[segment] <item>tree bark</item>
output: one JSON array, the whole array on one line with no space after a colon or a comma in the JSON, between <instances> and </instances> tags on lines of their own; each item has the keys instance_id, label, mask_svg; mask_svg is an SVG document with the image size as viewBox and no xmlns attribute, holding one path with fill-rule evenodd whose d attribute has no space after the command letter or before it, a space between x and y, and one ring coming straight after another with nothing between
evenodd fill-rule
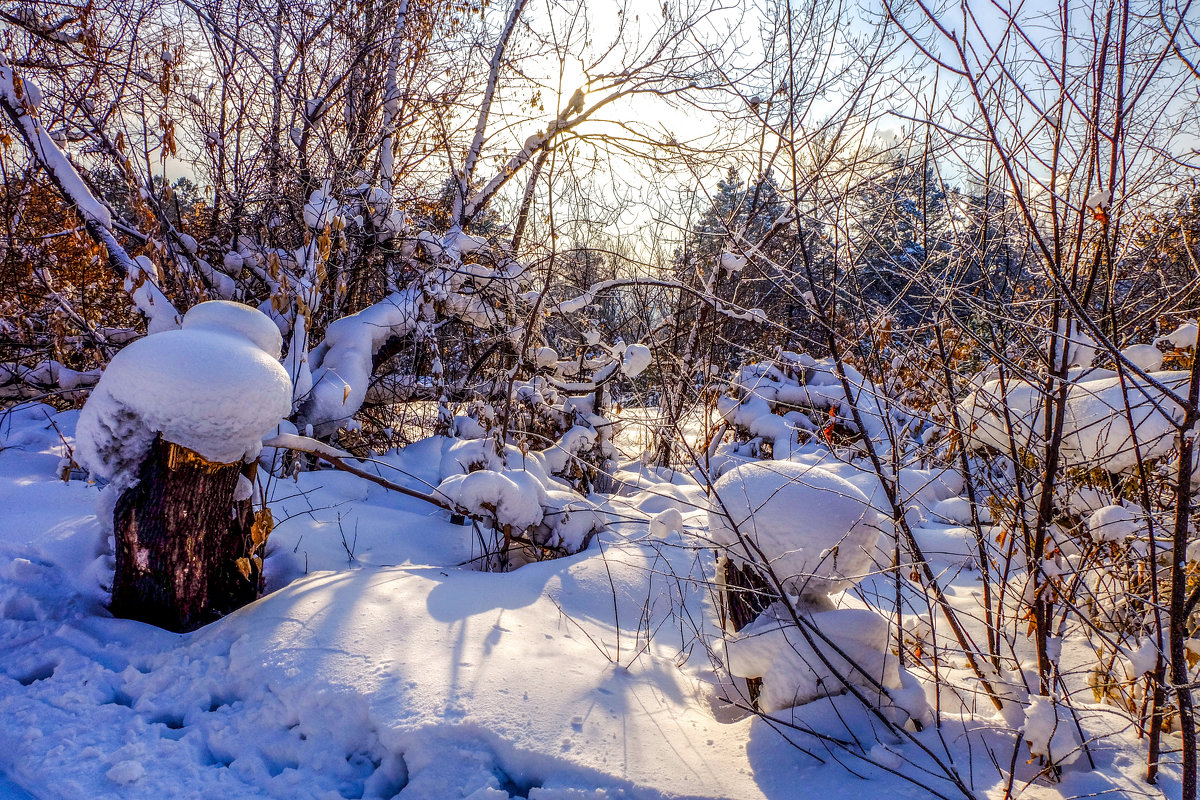
<instances>
[{"instance_id":1,"label":"tree bark","mask_svg":"<svg viewBox=\"0 0 1200 800\"><path fill-rule=\"evenodd\" d=\"M765 578L750 565L740 568L730 559L724 558L722 568L724 585L721 596L727 614L728 626L733 632L738 632L750 624L778 597ZM757 710L762 684L762 678L745 678L751 707Z\"/></svg>"},{"instance_id":2,"label":"tree bark","mask_svg":"<svg viewBox=\"0 0 1200 800\"><path fill-rule=\"evenodd\" d=\"M254 515L251 501L233 499L241 474L252 478L255 465L210 463L191 450L164 441L157 437L139 470L138 483L121 494L114 509L116 563L111 610L118 617L134 619L179 632L193 630L255 600L263 587L262 550L271 524L268 510Z\"/></svg>"}]
</instances>

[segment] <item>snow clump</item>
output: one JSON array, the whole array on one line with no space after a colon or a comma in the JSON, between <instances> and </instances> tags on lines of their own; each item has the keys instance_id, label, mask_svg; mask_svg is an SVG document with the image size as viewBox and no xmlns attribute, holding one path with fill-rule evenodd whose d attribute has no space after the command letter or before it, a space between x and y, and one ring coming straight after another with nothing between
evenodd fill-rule
<instances>
[{"instance_id":1,"label":"snow clump","mask_svg":"<svg viewBox=\"0 0 1200 800\"><path fill-rule=\"evenodd\" d=\"M1024 733L1031 755L1037 757L1045 757L1048 762L1060 766L1067 766L1078 760L1082 751L1082 745L1075 726L1068 715L1059 715L1057 705L1052 697L1038 695L1031 698L1026 711Z\"/></svg>"},{"instance_id":2,"label":"snow clump","mask_svg":"<svg viewBox=\"0 0 1200 800\"><path fill-rule=\"evenodd\" d=\"M738 274L744 269L747 264L747 258L736 253L726 252L721 254L720 261L720 268L732 275Z\"/></svg>"},{"instance_id":3,"label":"snow clump","mask_svg":"<svg viewBox=\"0 0 1200 800\"><path fill-rule=\"evenodd\" d=\"M333 194L330 181L326 180L322 184L322 186L313 192L303 210L304 222L312 229L321 230L332 223L341 211L340 205Z\"/></svg>"},{"instance_id":4,"label":"snow clump","mask_svg":"<svg viewBox=\"0 0 1200 800\"><path fill-rule=\"evenodd\" d=\"M210 462L227 463L258 454L262 440L291 410L292 383L278 360L282 340L274 323L261 312L236 302L212 301L198 305L186 313L182 328L149 335L130 344L113 358L79 415L75 459L93 474L124 488L136 482L136 471L157 434L166 440L194 451Z\"/></svg>"},{"instance_id":5,"label":"snow clump","mask_svg":"<svg viewBox=\"0 0 1200 800\"><path fill-rule=\"evenodd\" d=\"M643 344L633 344L626 347L622 359L622 372L628 377L633 378L638 376L650 365L652 358L651 350Z\"/></svg>"},{"instance_id":6,"label":"snow clump","mask_svg":"<svg viewBox=\"0 0 1200 800\"><path fill-rule=\"evenodd\" d=\"M1098 542L1121 542L1129 538L1139 535L1143 530L1143 524L1132 511L1120 505L1108 505L1097 510L1088 520L1088 529L1093 539Z\"/></svg>"},{"instance_id":7,"label":"snow clump","mask_svg":"<svg viewBox=\"0 0 1200 800\"><path fill-rule=\"evenodd\" d=\"M1121 356L1135 366L1145 372L1156 372L1162 369L1164 358L1162 351L1153 345L1143 344L1135 344L1127 347L1121 351Z\"/></svg>"},{"instance_id":8,"label":"snow clump","mask_svg":"<svg viewBox=\"0 0 1200 800\"><path fill-rule=\"evenodd\" d=\"M872 569L872 556L879 533L877 517L865 494L851 483L820 467L780 461L743 464L730 470L714 483L713 489L717 499L708 517L714 542L727 548L727 556L739 564L758 561L760 550L786 590L812 600L849 588Z\"/></svg>"},{"instance_id":9,"label":"snow clump","mask_svg":"<svg viewBox=\"0 0 1200 800\"><path fill-rule=\"evenodd\" d=\"M1197 336L1200 331L1200 327L1196 320L1189 320L1180 325L1173 331L1165 336L1160 338L1159 341L1165 341L1169 343L1174 347L1181 349L1185 349L1189 347L1195 347L1197 343Z\"/></svg>"}]
</instances>

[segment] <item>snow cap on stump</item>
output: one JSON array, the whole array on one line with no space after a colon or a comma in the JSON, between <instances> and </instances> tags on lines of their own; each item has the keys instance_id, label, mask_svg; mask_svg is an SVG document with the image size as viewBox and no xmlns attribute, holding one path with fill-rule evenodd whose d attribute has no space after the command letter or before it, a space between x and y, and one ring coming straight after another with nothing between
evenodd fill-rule
<instances>
[{"instance_id":1,"label":"snow cap on stump","mask_svg":"<svg viewBox=\"0 0 1200 800\"><path fill-rule=\"evenodd\" d=\"M214 301L197 305L187 312L180 329L161 332L133 342L112 359L82 410L77 428L76 461L95 475L125 486L134 483L138 467L158 432L167 441L188 448L211 462L229 463L257 453L262 439L291 411L292 383L278 360L283 342L274 323L262 313L238 302Z\"/></svg>"},{"instance_id":2,"label":"snow cap on stump","mask_svg":"<svg viewBox=\"0 0 1200 800\"><path fill-rule=\"evenodd\" d=\"M743 464L729 471L712 485L717 498L708 514L713 542L727 547L726 555L738 563L765 558L787 590L809 599L824 596L852 587L872 569L872 553L878 536L877 515L860 489L829 471L792 462L777 461ZM748 549L740 543L738 532L754 545Z\"/></svg>"}]
</instances>

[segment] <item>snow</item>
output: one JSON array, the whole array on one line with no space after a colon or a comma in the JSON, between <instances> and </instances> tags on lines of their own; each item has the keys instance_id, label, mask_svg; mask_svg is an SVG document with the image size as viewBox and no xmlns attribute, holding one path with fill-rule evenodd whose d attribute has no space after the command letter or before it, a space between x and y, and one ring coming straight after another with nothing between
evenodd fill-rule
<instances>
[{"instance_id":1,"label":"snow","mask_svg":"<svg viewBox=\"0 0 1200 800\"><path fill-rule=\"evenodd\" d=\"M973 524L971 505L965 497L952 497L937 502L929 509L930 515L950 523L969 526ZM991 515L986 507L977 506L975 512L982 523L991 523Z\"/></svg>"},{"instance_id":2,"label":"snow","mask_svg":"<svg viewBox=\"0 0 1200 800\"><path fill-rule=\"evenodd\" d=\"M209 301L197 305L190 309L185 316L181 327L185 330L201 330L243 337L272 358L277 359L282 355L282 337L276 325L269 317L242 304L228 301Z\"/></svg>"},{"instance_id":3,"label":"snow","mask_svg":"<svg viewBox=\"0 0 1200 800\"><path fill-rule=\"evenodd\" d=\"M86 219L106 229L112 229L112 219L108 208L100 201L94 197L69 159L47 132L35 114L25 113L22 97L17 88L18 84L23 86L24 82L15 76L12 68L4 58L0 55L0 99L16 115L18 123L37 151L38 157L69 197L74 205Z\"/></svg>"},{"instance_id":4,"label":"snow","mask_svg":"<svg viewBox=\"0 0 1200 800\"><path fill-rule=\"evenodd\" d=\"M1121 356L1135 366L1145 372L1156 372L1162 369L1164 357L1162 351L1153 345L1141 344L1135 344L1125 348L1120 352Z\"/></svg>"},{"instance_id":5,"label":"snow","mask_svg":"<svg viewBox=\"0 0 1200 800\"><path fill-rule=\"evenodd\" d=\"M118 353L108 365L80 414L76 461L97 476L127 486L136 479L136 470L158 432L165 440L193 450L209 461L227 463L258 454L261 439L291 410L291 382L277 360L281 340L273 322L256 310L238 304L215 301L198 305L185 316L183 328L155 334L133 342Z\"/></svg>"},{"instance_id":6,"label":"snow","mask_svg":"<svg viewBox=\"0 0 1200 800\"><path fill-rule=\"evenodd\" d=\"M1096 352L1096 343L1094 339L1082 331L1080 325L1076 322L1072 322L1070 326L1070 334L1067 333L1067 323L1061 319L1056 325L1056 332L1054 358L1052 368L1057 369L1061 362L1065 339L1067 350L1067 367L1087 367L1091 365Z\"/></svg>"},{"instance_id":7,"label":"snow","mask_svg":"<svg viewBox=\"0 0 1200 800\"><path fill-rule=\"evenodd\" d=\"M1180 325L1170 333L1160 338L1159 341L1166 341L1174 347L1182 349L1190 347L1195 348L1197 343L1197 336L1200 331L1200 325L1198 325L1196 320L1188 320Z\"/></svg>"},{"instance_id":8,"label":"snow","mask_svg":"<svg viewBox=\"0 0 1200 800\"><path fill-rule=\"evenodd\" d=\"M1111 205L1112 199L1112 192L1101 189L1092 192L1087 198L1085 202L1085 206L1090 209L1106 209Z\"/></svg>"},{"instance_id":9,"label":"snow","mask_svg":"<svg viewBox=\"0 0 1200 800\"><path fill-rule=\"evenodd\" d=\"M745 257L735 253L726 252L721 254L720 259L720 268L731 275L735 275L741 272L745 268L747 261Z\"/></svg>"},{"instance_id":10,"label":"snow","mask_svg":"<svg viewBox=\"0 0 1200 800\"><path fill-rule=\"evenodd\" d=\"M684 523L681 511L676 507L669 507L658 513L650 521L650 535L654 537L664 537L669 534L683 531Z\"/></svg>"},{"instance_id":11,"label":"snow","mask_svg":"<svg viewBox=\"0 0 1200 800\"><path fill-rule=\"evenodd\" d=\"M811 702L821 697L845 691L844 679L879 698L879 688L903 690L898 660L888 651L889 626L885 618L870 611L855 609L840 609L807 615L804 620L806 636L775 607L746 627L727 643L728 665L732 674L744 677L761 677L763 681L760 702L764 711L773 712ZM933 720L922 695L910 711L905 710L897 722L902 725L911 718L924 725Z\"/></svg>"},{"instance_id":12,"label":"snow","mask_svg":"<svg viewBox=\"0 0 1200 800\"><path fill-rule=\"evenodd\" d=\"M499 528L510 527L521 533L542 521L541 495L536 484L525 481L518 483L513 476L528 476L526 472L508 474L490 470L481 470L462 475L452 475L438 485L436 492L471 515L480 516L492 516Z\"/></svg>"},{"instance_id":13,"label":"snow","mask_svg":"<svg viewBox=\"0 0 1200 800\"><path fill-rule=\"evenodd\" d=\"M243 256L239 253L235 251L230 251L223 256L222 265L225 273L235 278L239 276L243 268L244 262Z\"/></svg>"},{"instance_id":14,"label":"snow","mask_svg":"<svg viewBox=\"0 0 1200 800\"><path fill-rule=\"evenodd\" d=\"M809 646L773 612L756 624L762 635L738 637L728 655L747 672L767 671L775 721L762 720L737 709L738 690L716 666L727 658L709 590L715 565L694 476L630 462L621 467L626 494L581 504L608 522L591 547L571 557L527 565L509 574L486 574L462 566L475 556L472 528L453 525L443 511L337 471L313 471L265 485L277 522L267 546L268 597L193 634L178 635L110 616L106 607L112 548L96 517L94 486L56 477L80 413L29 404L0 415L0 751L0 797L109 798L209 797L294 799L360 797L586 800L697 798L780 800L797 796L925 798L932 791L957 796L915 744L888 732L832 679L817 688L807 677L826 668L817 657L804 666L787 643ZM1034 777L1039 766L1018 762L1023 797L1178 796L1177 753L1166 752L1160 789L1140 782L1145 745L1113 707L1092 705L1087 691L1072 698L1099 769L1077 758L1056 785ZM919 662L900 670L880 615L846 593L835 611L814 610L806 617L864 669L840 668L863 694L878 693L864 673L883 680L889 719L925 721L927 673ZM940 668L950 681L940 695L941 727L914 734L922 745L954 763L979 799L1003 796L1005 781L990 759L1007 762L1015 734L1003 718L975 709L950 651ZM431 438L362 466L426 491L440 481L441 457L451 440ZM1023 736L1046 746L1061 765L1074 747L1064 706L1049 740L1039 728L1047 716L1035 700ZM952 473L913 470L905 474L906 491L929 505L962 492ZM657 512L656 537L646 537L652 520L633 509L671 500L668 489L693 499L675 513ZM946 589L968 609L979 587L969 573ZM801 688L821 696L789 710ZM793 517L817 516L808 506L793 506ZM510 470L521 453L508 451Z\"/></svg>"},{"instance_id":15,"label":"snow","mask_svg":"<svg viewBox=\"0 0 1200 800\"><path fill-rule=\"evenodd\" d=\"M1132 537L1137 536L1145 531L1145 525L1131 510L1119 505L1109 505L1096 510L1087 521L1088 530L1094 541L1101 542L1120 542Z\"/></svg>"},{"instance_id":16,"label":"snow","mask_svg":"<svg viewBox=\"0 0 1200 800\"><path fill-rule=\"evenodd\" d=\"M1031 755L1043 757L1052 763L1062 766L1067 766L1076 762L1082 756L1082 744L1068 711L1057 703L1053 697L1038 695L1030 698L1025 717L1024 735Z\"/></svg>"},{"instance_id":17,"label":"snow","mask_svg":"<svg viewBox=\"0 0 1200 800\"><path fill-rule=\"evenodd\" d=\"M391 336L402 336L415 330L421 306L420 290L406 289L393 294L355 314L337 319L326 328L325 340L309 354L313 385L302 406L300 418L307 425L312 425L317 436L327 436L350 420L363 403L373 370L373 354Z\"/></svg>"},{"instance_id":18,"label":"snow","mask_svg":"<svg viewBox=\"0 0 1200 800\"><path fill-rule=\"evenodd\" d=\"M312 192L303 210L304 221L308 227L319 231L332 224L341 212L341 207L333 193L330 181L325 180L320 187Z\"/></svg>"},{"instance_id":19,"label":"snow","mask_svg":"<svg viewBox=\"0 0 1200 800\"><path fill-rule=\"evenodd\" d=\"M640 344L633 344L626 347L622 356L622 371L627 377L634 378L643 372L650 364L652 360L651 350L647 346Z\"/></svg>"},{"instance_id":20,"label":"snow","mask_svg":"<svg viewBox=\"0 0 1200 800\"><path fill-rule=\"evenodd\" d=\"M1068 389L1063 454L1068 464L1089 469L1101 467L1111 472L1122 472L1135 467L1139 455L1145 461L1167 455L1174 446L1177 422L1182 420L1182 409L1155 386L1133 375L1120 377L1098 371L1100 375L1094 378L1086 373L1071 383ZM1011 379L1003 389L999 381L985 382L958 406L965 425L969 425L969 440L974 447L984 445L1005 453L1009 452L1009 422L1018 448L1028 449L1039 446L1043 429L1043 395L1040 387ZM1187 372L1158 372L1151 375L1154 380L1177 391L1186 384ZM1126 417L1126 392L1131 416ZM1136 432L1137 448L1131 430Z\"/></svg>"},{"instance_id":21,"label":"snow","mask_svg":"<svg viewBox=\"0 0 1200 800\"><path fill-rule=\"evenodd\" d=\"M126 760L117 763L105 773L106 777L115 784L122 785L133 783L139 780L145 776L146 772L145 768L139 762L131 760Z\"/></svg>"},{"instance_id":22,"label":"snow","mask_svg":"<svg viewBox=\"0 0 1200 800\"><path fill-rule=\"evenodd\" d=\"M739 563L766 560L786 590L811 599L849 588L869 572L879 528L866 495L852 484L825 469L790 462L750 463L731 469L713 484L714 506L708 517L713 542L726 548L729 557Z\"/></svg>"}]
</instances>

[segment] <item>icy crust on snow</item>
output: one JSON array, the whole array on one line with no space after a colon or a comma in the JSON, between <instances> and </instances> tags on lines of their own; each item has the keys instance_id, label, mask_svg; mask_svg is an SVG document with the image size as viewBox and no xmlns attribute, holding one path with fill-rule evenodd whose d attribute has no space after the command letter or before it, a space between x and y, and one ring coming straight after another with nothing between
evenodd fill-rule
<instances>
[{"instance_id":1,"label":"icy crust on snow","mask_svg":"<svg viewBox=\"0 0 1200 800\"><path fill-rule=\"evenodd\" d=\"M229 463L257 453L263 436L277 426L291 408L291 381L278 361L279 335L270 319L248 306L219 301L198 305L186 314L182 329L161 332L133 342L117 354L105 370L80 414L75 455L77 462L93 474L122 485L133 483L136 471L157 432L166 440L195 451L211 462Z\"/></svg>"},{"instance_id":2,"label":"icy crust on snow","mask_svg":"<svg viewBox=\"0 0 1200 800\"><path fill-rule=\"evenodd\" d=\"M1183 410L1153 385L1131 374L1120 377L1097 369L1081 376L1068 387L1063 446L1063 455L1069 465L1090 469L1102 468L1110 472L1122 472L1135 467L1139 454L1143 461L1167 455L1174 447L1177 422L1183 419ZM987 446L1005 453L1010 452L1009 423L1017 448L1029 450L1041 446L1044 394L1040 387L1014 380L1002 387L1000 381L989 381L970 394L959 406L968 440L974 447ZM1152 373L1151 377L1174 391L1185 390L1188 373L1173 371ZM1130 413L1126 416L1126 394ZM1131 434L1131 419L1136 441Z\"/></svg>"},{"instance_id":3,"label":"icy crust on snow","mask_svg":"<svg viewBox=\"0 0 1200 800\"><path fill-rule=\"evenodd\" d=\"M726 555L738 563L761 563L764 558L788 591L812 600L847 589L871 571L879 528L876 524L877 514L862 491L848 481L823 468L796 463L777 461L745 464L729 470L712 485L715 498L708 518L713 542L726 548Z\"/></svg>"}]
</instances>

